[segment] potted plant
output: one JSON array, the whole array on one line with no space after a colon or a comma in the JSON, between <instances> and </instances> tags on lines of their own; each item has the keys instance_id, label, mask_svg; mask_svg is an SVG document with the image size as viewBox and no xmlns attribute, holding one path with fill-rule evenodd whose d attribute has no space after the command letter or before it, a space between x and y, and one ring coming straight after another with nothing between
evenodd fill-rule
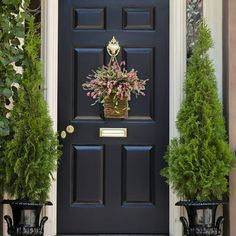
<instances>
[{"instance_id":1,"label":"potted plant","mask_svg":"<svg viewBox=\"0 0 236 236\"><path fill-rule=\"evenodd\" d=\"M179 134L179 138L174 138L169 145L168 150L165 156L168 166L162 170L161 174L166 177L168 182L179 197L187 200L176 203L177 206L185 206L188 216L188 221L183 217L180 218L184 226L184 235L220 235L222 221L223 217L218 218L217 223L215 219L217 206L224 203L222 199L229 193L228 178L229 173L232 167L234 156L228 145L227 140L222 111L222 105L218 97L216 81L212 62L209 58L208 51L213 45L210 31L204 21L198 26L198 34L192 55L187 66L186 80L184 86L185 96L178 114L176 123Z\"/></svg>"},{"instance_id":2,"label":"potted plant","mask_svg":"<svg viewBox=\"0 0 236 236\"><path fill-rule=\"evenodd\" d=\"M53 131L51 118L49 116L44 94L43 84L42 67L39 56L40 42L40 37L38 33L39 26L35 22L34 16L28 16L26 19L27 32L25 38L23 50L24 50L23 71L22 77L19 82L20 86L16 100L9 120L13 138L6 143L3 160L5 169L4 189L7 194L16 200L4 200L3 204L10 204L13 214L13 221L9 216L5 216L8 226L8 233L11 235L43 235L43 226L48 217L44 217L39 223L39 216L43 205L52 203L46 202L52 179L52 174L56 169L59 156L57 135Z\"/></svg>"},{"instance_id":3,"label":"potted plant","mask_svg":"<svg viewBox=\"0 0 236 236\"><path fill-rule=\"evenodd\" d=\"M83 89L88 91L87 95L96 101L92 105L96 104L98 102L103 104L104 110L104 118L126 118L128 115L129 106L128 102L131 100L131 96L133 93L136 97L140 95L144 96L145 87L147 80L142 80L138 78L137 72L134 68L129 71L125 68L125 62L118 63L116 57L120 50L118 42L113 38L109 43L107 48L108 52L111 57L109 64L98 68L92 74L87 77L88 81L82 84Z\"/></svg>"}]
</instances>

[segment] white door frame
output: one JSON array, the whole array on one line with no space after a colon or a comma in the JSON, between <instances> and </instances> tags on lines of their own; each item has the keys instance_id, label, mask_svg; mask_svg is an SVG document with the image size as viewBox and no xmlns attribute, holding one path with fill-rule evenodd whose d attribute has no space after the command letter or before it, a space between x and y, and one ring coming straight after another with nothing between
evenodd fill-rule
<instances>
[{"instance_id":1,"label":"white door frame","mask_svg":"<svg viewBox=\"0 0 236 236\"><path fill-rule=\"evenodd\" d=\"M170 82L170 118L169 122L170 126L170 138L175 137L178 135L175 125L176 115L180 107L183 95L182 87L186 68L186 0L170 0ZM58 93L57 89L58 85L58 0L42 0L42 15L43 55L43 60L45 64L45 72L47 93L46 95L51 116L54 122L54 127L57 131L57 109ZM222 32L222 22L221 24L215 19L221 19L222 15L222 0L204 0L204 14L208 19L216 43L214 50L212 50L211 55L214 60L217 70L216 70L218 81L219 91L222 91L222 37L219 37ZM57 183L55 179L52 185L50 196L50 200L54 203L53 207L47 207L45 214L49 217L49 221L46 223L45 236L49 236L56 235L57 227ZM182 236L182 227L179 218L183 210L179 207L175 207L174 203L178 200L174 193L170 189L169 202L169 214L170 236ZM214 9L214 15L213 13L212 9Z\"/></svg>"}]
</instances>

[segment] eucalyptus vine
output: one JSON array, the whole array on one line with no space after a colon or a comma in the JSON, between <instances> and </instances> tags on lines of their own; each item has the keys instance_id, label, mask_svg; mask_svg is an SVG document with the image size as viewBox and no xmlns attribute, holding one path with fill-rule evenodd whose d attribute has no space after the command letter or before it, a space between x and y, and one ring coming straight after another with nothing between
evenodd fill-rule
<instances>
[{"instance_id":1,"label":"eucalyptus vine","mask_svg":"<svg viewBox=\"0 0 236 236\"><path fill-rule=\"evenodd\" d=\"M9 103L9 99L13 94L12 86L13 82L17 82L20 78L20 74L15 70L14 65L20 65L23 57L23 52L20 46L20 38L24 38L24 32L23 19L20 13L21 0L6 0L2 0L0 7L0 136L5 136L9 135L9 123L6 117L7 113L9 112L7 107L5 105Z\"/></svg>"},{"instance_id":2,"label":"eucalyptus vine","mask_svg":"<svg viewBox=\"0 0 236 236\"><path fill-rule=\"evenodd\" d=\"M5 170L4 156L3 152L7 142L11 139L10 130L10 124L9 119L12 106L8 106L16 99L17 93L17 89L14 85L17 83L19 84L22 77L21 71L24 59L24 53L22 45L25 35L25 20L29 17L27 9L29 5L30 0L1 0L0 5L0 179L1 183L5 177L4 168Z\"/></svg>"},{"instance_id":3,"label":"eucalyptus vine","mask_svg":"<svg viewBox=\"0 0 236 236\"><path fill-rule=\"evenodd\" d=\"M199 24L203 16L203 0L187 0L187 7L186 12L187 12L186 16L187 20L187 50L188 58L190 57L196 40L197 34L197 27Z\"/></svg>"}]
</instances>

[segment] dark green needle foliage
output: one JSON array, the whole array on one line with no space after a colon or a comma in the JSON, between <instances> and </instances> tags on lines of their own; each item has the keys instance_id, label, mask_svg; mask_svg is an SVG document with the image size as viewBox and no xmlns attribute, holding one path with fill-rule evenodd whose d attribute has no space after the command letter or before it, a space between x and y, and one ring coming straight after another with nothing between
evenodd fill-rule
<instances>
[{"instance_id":1,"label":"dark green needle foliage","mask_svg":"<svg viewBox=\"0 0 236 236\"><path fill-rule=\"evenodd\" d=\"M185 97L177 117L177 127L180 136L172 140L165 157L169 166L160 173L167 178L167 180L179 197L183 197L189 200L207 201L214 200L218 200L222 199L224 195L228 193L228 182L227 177L232 166L234 156L230 149L228 144L222 111L222 105L218 97L216 79L214 73L213 65L208 55L208 51L213 45L210 31L205 22L201 22L198 29L198 35L192 55L188 64L186 78L184 87L185 91Z\"/></svg>"},{"instance_id":2,"label":"dark green needle foliage","mask_svg":"<svg viewBox=\"0 0 236 236\"><path fill-rule=\"evenodd\" d=\"M19 199L44 202L47 198L52 178L53 171L56 170L57 162L60 153L58 150L58 142L57 137L53 130L51 118L49 117L42 87L43 82L42 67L39 56L40 44L40 37L38 33L39 28L35 21L33 15L26 20L27 32L25 39L24 51L23 74L20 84L20 88L18 92L18 97L10 118L10 124L13 131L13 137L7 144L5 152L6 178L5 181L5 191L12 197Z\"/></svg>"}]
</instances>

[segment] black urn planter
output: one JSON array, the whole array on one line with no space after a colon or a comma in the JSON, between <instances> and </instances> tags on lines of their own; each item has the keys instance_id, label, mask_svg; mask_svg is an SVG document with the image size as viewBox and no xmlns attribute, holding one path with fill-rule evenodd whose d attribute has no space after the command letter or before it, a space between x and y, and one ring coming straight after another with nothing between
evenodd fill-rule
<instances>
[{"instance_id":1,"label":"black urn planter","mask_svg":"<svg viewBox=\"0 0 236 236\"><path fill-rule=\"evenodd\" d=\"M180 217L180 219L183 225L184 229L184 235L189 236L217 236L221 234L223 222L224 220L223 216L218 217L217 221L216 218L216 211L218 206L227 203L222 201L209 202L187 201L180 201L175 204L177 206L184 206L186 209L188 217L188 221L185 217Z\"/></svg>"},{"instance_id":2,"label":"black urn planter","mask_svg":"<svg viewBox=\"0 0 236 236\"><path fill-rule=\"evenodd\" d=\"M13 219L9 216L7 215L3 216L7 223L8 229L8 234L12 236L43 236L44 234L44 225L45 223L48 219L48 217L43 217L40 222L40 216L42 208L45 205L52 205L52 203L48 202L44 204L27 201L17 200L4 200L3 199L2 204L8 204L11 206Z\"/></svg>"}]
</instances>

